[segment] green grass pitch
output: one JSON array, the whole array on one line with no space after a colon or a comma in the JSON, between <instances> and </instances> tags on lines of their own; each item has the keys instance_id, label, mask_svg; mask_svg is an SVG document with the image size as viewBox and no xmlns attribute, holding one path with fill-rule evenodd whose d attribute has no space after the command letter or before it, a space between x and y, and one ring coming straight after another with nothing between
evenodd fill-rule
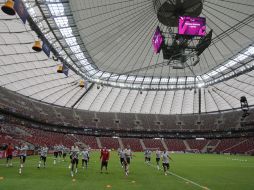
<instances>
[{"instance_id":1,"label":"green grass pitch","mask_svg":"<svg viewBox=\"0 0 254 190\"><path fill-rule=\"evenodd\" d=\"M32 156L28 157L22 174L18 175L18 159L14 159L14 166L9 168L5 167L5 160L0 160L0 190L67 190L71 189L76 190L127 190L196 190L202 189L211 190L254 190L254 157L244 156L216 155L194 154L171 154L173 161L170 170L173 174L164 176L162 170L158 171L155 167L155 156L153 155L151 166L144 163L143 153L136 153L132 161L130 168L130 175L126 177L123 170L120 166L119 160L116 152L111 152L111 157L109 163L109 173L100 173L99 152L92 152L88 170L83 170L80 162L78 174L72 179L70 175L70 171L68 168L69 160L68 156L66 162L61 161L53 166L53 156L48 156L47 164L47 168L38 169L37 167L39 156Z\"/></svg>"}]
</instances>

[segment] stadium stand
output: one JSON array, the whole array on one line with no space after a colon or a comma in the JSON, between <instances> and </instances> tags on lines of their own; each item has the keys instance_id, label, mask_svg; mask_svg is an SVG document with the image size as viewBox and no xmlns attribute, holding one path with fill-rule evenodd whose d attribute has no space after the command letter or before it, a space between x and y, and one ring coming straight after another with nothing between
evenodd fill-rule
<instances>
[{"instance_id":1,"label":"stadium stand","mask_svg":"<svg viewBox=\"0 0 254 190\"><path fill-rule=\"evenodd\" d=\"M186 150L186 146L184 145L183 140L179 139L164 139L165 142L167 146L169 151L184 151Z\"/></svg>"},{"instance_id":2,"label":"stadium stand","mask_svg":"<svg viewBox=\"0 0 254 190\"><path fill-rule=\"evenodd\" d=\"M108 148L117 150L120 146L117 139L116 138L108 137L100 137L100 140L102 147L106 147Z\"/></svg>"},{"instance_id":3,"label":"stadium stand","mask_svg":"<svg viewBox=\"0 0 254 190\"><path fill-rule=\"evenodd\" d=\"M182 129L186 130L197 129L197 126L194 124L196 124L197 116L191 115L179 115L178 117L182 124L181 125Z\"/></svg>"},{"instance_id":4,"label":"stadium stand","mask_svg":"<svg viewBox=\"0 0 254 190\"><path fill-rule=\"evenodd\" d=\"M164 150L164 148L162 144L160 139L143 139L144 144L146 148L154 148L152 149L159 148L160 150Z\"/></svg>"},{"instance_id":5,"label":"stadium stand","mask_svg":"<svg viewBox=\"0 0 254 190\"><path fill-rule=\"evenodd\" d=\"M115 117L114 119L114 114L112 113L103 113L97 112L99 113L96 113L97 118L99 118L98 126L101 128L105 127L106 128L111 129L109 128L117 129L118 127L118 126L115 121L116 119Z\"/></svg>"},{"instance_id":6,"label":"stadium stand","mask_svg":"<svg viewBox=\"0 0 254 190\"><path fill-rule=\"evenodd\" d=\"M195 149L200 151L207 145L208 141L209 140L201 140L190 139L186 140L190 148L191 149Z\"/></svg>"},{"instance_id":7,"label":"stadium stand","mask_svg":"<svg viewBox=\"0 0 254 190\"><path fill-rule=\"evenodd\" d=\"M221 140L218 146L216 147L215 152L229 152L226 150L228 150L234 146L246 140L242 138L233 138L231 139L221 139Z\"/></svg>"},{"instance_id":8,"label":"stadium stand","mask_svg":"<svg viewBox=\"0 0 254 190\"><path fill-rule=\"evenodd\" d=\"M26 142L32 145L37 146L41 146L45 144L50 147L52 147L56 144L62 144L67 147L71 147L75 143L79 142L89 146L93 149L99 149L95 136L89 136L77 134L63 133L55 131L48 131L41 129L37 129L20 125L4 123L1 123L0 128L0 144L4 144L11 143L18 145L22 142ZM192 151L192 149L201 151L205 146L213 146L218 145L213 152L222 153L230 153L234 154L238 153L243 154L249 154L253 153L254 147L254 137L244 138L220 139L202 140L188 139L185 140ZM163 139L169 151L186 151L187 149L182 139ZM125 148L130 145L133 151L144 151L140 143L140 139L136 138L121 138L121 139ZM111 149L117 149L120 147L119 142L117 139L110 137L100 137L100 141L103 147L105 146ZM150 148L154 149L158 148L163 150L164 148L160 140L143 138L142 140L146 148Z\"/></svg>"},{"instance_id":9,"label":"stadium stand","mask_svg":"<svg viewBox=\"0 0 254 190\"><path fill-rule=\"evenodd\" d=\"M127 138L122 138L122 140L124 147L130 146L131 147L133 151L143 151L143 149L140 143L139 139Z\"/></svg>"}]
</instances>

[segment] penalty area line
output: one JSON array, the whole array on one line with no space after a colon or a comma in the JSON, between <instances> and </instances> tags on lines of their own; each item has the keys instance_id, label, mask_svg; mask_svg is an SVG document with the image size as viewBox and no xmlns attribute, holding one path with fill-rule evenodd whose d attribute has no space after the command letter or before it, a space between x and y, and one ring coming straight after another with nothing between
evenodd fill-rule
<instances>
[{"instance_id":1,"label":"penalty area line","mask_svg":"<svg viewBox=\"0 0 254 190\"><path fill-rule=\"evenodd\" d=\"M167 171L167 173L172 175L183 180L192 184L206 190L212 190L207 187L199 184L193 181L178 175L174 173L169 171L168 173ZM157 169L157 166L151 164L147 164L149 165ZM160 170L162 170L161 167Z\"/></svg>"}]
</instances>

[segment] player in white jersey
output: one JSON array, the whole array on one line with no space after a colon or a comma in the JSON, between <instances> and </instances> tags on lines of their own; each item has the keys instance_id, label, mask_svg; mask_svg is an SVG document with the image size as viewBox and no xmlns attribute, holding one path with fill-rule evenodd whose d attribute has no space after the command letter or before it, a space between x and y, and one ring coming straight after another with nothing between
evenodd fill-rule
<instances>
[{"instance_id":1,"label":"player in white jersey","mask_svg":"<svg viewBox=\"0 0 254 190\"><path fill-rule=\"evenodd\" d=\"M77 145L76 144L74 148L74 146L72 147L70 155L71 159L71 176L74 177L74 167L76 166L75 174L76 173L78 172L78 160L79 162L78 156L80 152L80 151Z\"/></svg>"},{"instance_id":2,"label":"player in white jersey","mask_svg":"<svg viewBox=\"0 0 254 190\"><path fill-rule=\"evenodd\" d=\"M129 146L128 147L128 148L124 150L125 155L124 153L125 158L124 156L124 162L123 162L125 170L125 175L128 176L129 174L129 167L132 156L132 152Z\"/></svg>"},{"instance_id":3,"label":"player in white jersey","mask_svg":"<svg viewBox=\"0 0 254 190\"><path fill-rule=\"evenodd\" d=\"M162 158L162 163L164 171L164 174L167 175L167 171L169 170L169 160L172 160L170 156L169 155L168 151L166 150L165 149L161 156Z\"/></svg>"},{"instance_id":4,"label":"player in white jersey","mask_svg":"<svg viewBox=\"0 0 254 190\"><path fill-rule=\"evenodd\" d=\"M19 174L23 173L22 172L22 168L24 167L24 162L25 164L27 154L28 146L24 143L19 147L16 148L19 150L20 163Z\"/></svg>"},{"instance_id":5,"label":"player in white jersey","mask_svg":"<svg viewBox=\"0 0 254 190\"><path fill-rule=\"evenodd\" d=\"M120 161L122 168L124 167L124 163L125 153L124 149L120 149L118 153L120 160Z\"/></svg>"},{"instance_id":6,"label":"player in white jersey","mask_svg":"<svg viewBox=\"0 0 254 190\"><path fill-rule=\"evenodd\" d=\"M63 147L63 161L65 161L66 156L69 151L69 149L67 147Z\"/></svg>"},{"instance_id":7,"label":"player in white jersey","mask_svg":"<svg viewBox=\"0 0 254 190\"><path fill-rule=\"evenodd\" d=\"M65 147L62 145L58 145L58 156L59 157L58 160L59 158L58 162L61 158L63 153L63 149Z\"/></svg>"},{"instance_id":8,"label":"player in white jersey","mask_svg":"<svg viewBox=\"0 0 254 190\"><path fill-rule=\"evenodd\" d=\"M89 156L89 152L88 149L84 149L81 153L82 157L82 166L83 170L85 168L87 169L88 164L90 155ZM85 163L85 167L84 166Z\"/></svg>"},{"instance_id":9,"label":"player in white jersey","mask_svg":"<svg viewBox=\"0 0 254 190\"><path fill-rule=\"evenodd\" d=\"M144 154L145 156L145 161L146 163L150 163L151 160L151 156L152 152L148 149L146 149Z\"/></svg>"},{"instance_id":10,"label":"player in white jersey","mask_svg":"<svg viewBox=\"0 0 254 190\"><path fill-rule=\"evenodd\" d=\"M127 162L129 166L133 155L131 150L129 145L128 147L125 151Z\"/></svg>"},{"instance_id":11,"label":"player in white jersey","mask_svg":"<svg viewBox=\"0 0 254 190\"><path fill-rule=\"evenodd\" d=\"M161 152L158 148L155 153L156 155L156 159L157 167L158 171L160 168L159 164L161 156Z\"/></svg>"},{"instance_id":12,"label":"player in white jersey","mask_svg":"<svg viewBox=\"0 0 254 190\"><path fill-rule=\"evenodd\" d=\"M46 161L48 150L48 148L46 144L45 143L43 147L41 147L40 152L40 158L38 166L39 169L41 166L42 160L43 162L43 166L45 169L46 165Z\"/></svg>"},{"instance_id":13,"label":"player in white jersey","mask_svg":"<svg viewBox=\"0 0 254 190\"><path fill-rule=\"evenodd\" d=\"M56 145L53 147L54 151L54 166L56 163L56 161L58 157L58 146Z\"/></svg>"}]
</instances>

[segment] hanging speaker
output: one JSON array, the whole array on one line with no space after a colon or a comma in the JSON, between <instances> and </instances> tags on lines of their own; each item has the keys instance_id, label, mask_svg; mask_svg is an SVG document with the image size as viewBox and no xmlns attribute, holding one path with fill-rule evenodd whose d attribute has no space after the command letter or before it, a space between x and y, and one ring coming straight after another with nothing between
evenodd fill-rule
<instances>
[{"instance_id":1,"label":"hanging speaker","mask_svg":"<svg viewBox=\"0 0 254 190\"><path fill-rule=\"evenodd\" d=\"M34 51L39 52L43 49L42 48L40 40L36 40L32 48Z\"/></svg>"},{"instance_id":2,"label":"hanging speaker","mask_svg":"<svg viewBox=\"0 0 254 190\"><path fill-rule=\"evenodd\" d=\"M80 80L79 85L79 86L83 88L84 86L84 80Z\"/></svg>"},{"instance_id":3,"label":"hanging speaker","mask_svg":"<svg viewBox=\"0 0 254 190\"><path fill-rule=\"evenodd\" d=\"M15 15L16 13L13 7L14 7L14 1L12 0L7 0L5 4L1 7L2 11L8 15Z\"/></svg>"},{"instance_id":4,"label":"hanging speaker","mask_svg":"<svg viewBox=\"0 0 254 190\"><path fill-rule=\"evenodd\" d=\"M59 65L57 68L57 72L59 73L63 73L63 65Z\"/></svg>"}]
</instances>

